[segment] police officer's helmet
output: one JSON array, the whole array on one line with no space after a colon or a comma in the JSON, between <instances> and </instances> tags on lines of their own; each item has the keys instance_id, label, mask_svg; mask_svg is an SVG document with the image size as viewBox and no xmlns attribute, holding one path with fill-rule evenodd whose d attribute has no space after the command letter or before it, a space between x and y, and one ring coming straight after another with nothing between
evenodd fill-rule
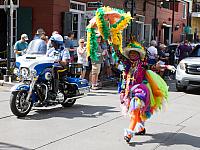
<instances>
[{"instance_id":1,"label":"police officer's helmet","mask_svg":"<svg viewBox=\"0 0 200 150\"><path fill-rule=\"evenodd\" d=\"M55 34L51 36L50 39L52 41L59 45L62 45L63 43L63 37L59 34Z\"/></svg>"}]
</instances>

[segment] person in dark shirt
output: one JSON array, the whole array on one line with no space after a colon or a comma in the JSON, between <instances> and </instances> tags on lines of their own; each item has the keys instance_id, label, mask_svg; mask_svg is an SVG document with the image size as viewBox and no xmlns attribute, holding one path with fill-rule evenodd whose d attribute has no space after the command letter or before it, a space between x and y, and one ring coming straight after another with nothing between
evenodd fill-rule
<instances>
[{"instance_id":1,"label":"person in dark shirt","mask_svg":"<svg viewBox=\"0 0 200 150\"><path fill-rule=\"evenodd\" d=\"M158 63L161 65L167 65L168 63L169 56L167 55L165 49L166 51L166 46L164 44L160 44L158 53L159 59ZM164 75L165 69L160 69L159 72L160 76L163 77Z\"/></svg>"},{"instance_id":2,"label":"person in dark shirt","mask_svg":"<svg viewBox=\"0 0 200 150\"><path fill-rule=\"evenodd\" d=\"M189 56L189 55L192 51L192 47L188 45L188 41L186 40L185 39L184 44L181 44L178 48L179 58L179 62L183 59Z\"/></svg>"}]
</instances>

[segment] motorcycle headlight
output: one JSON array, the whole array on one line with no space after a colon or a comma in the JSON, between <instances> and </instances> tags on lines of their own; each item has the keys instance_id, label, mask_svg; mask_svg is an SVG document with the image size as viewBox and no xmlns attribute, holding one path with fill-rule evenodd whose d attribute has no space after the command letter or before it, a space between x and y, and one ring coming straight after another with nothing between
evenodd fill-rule
<instances>
[{"instance_id":1,"label":"motorcycle headlight","mask_svg":"<svg viewBox=\"0 0 200 150\"><path fill-rule=\"evenodd\" d=\"M17 68L16 67L13 71L14 74L18 76L19 74L19 69Z\"/></svg>"},{"instance_id":2,"label":"motorcycle headlight","mask_svg":"<svg viewBox=\"0 0 200 150\"><path fill-rule=\"evenodd\" d=\"M29 73L29 72L28 68L23 68L22 67L21 72L22 77L28 77Z\"/></svg>"},{"instance_id":3,"label":"motorcycle headlight","mask_svg":"<svg viewBox=\"0 0 200 150\"><path fill-rule=\"evenodd\" d=\"M186 70L186 64L182 62L180 62L179 66L180 64L180 69L182 70Z\"/></svg>"},{"instance_id":4,"label":"motorcycle headlight","mask_svg":"<svg viewBox=\"0 0 200 150\"><path fill-rule=\"evenodd\" d=\"M32 71L31 69L31 74L34 76L36 76L37 72L34 68Z\"/></svg>"}]
</instances>

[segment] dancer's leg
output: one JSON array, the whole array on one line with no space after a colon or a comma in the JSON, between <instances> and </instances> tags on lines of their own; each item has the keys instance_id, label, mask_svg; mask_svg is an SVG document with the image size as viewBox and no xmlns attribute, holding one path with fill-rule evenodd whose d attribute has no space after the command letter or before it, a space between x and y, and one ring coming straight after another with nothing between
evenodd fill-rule
<instances>
[{"instance_id":1,"label":"dancer's leg","mask_svg":"<svg viewBox=\"0 0 200 150\"><path fill-rule=\"evenodd\" d=\"M139 120L141 120L139 114L140 114L140 110L138 109L137 109L131 112L131 119L129 127L130 130L134 131L136 125Z\"/></svg>"},{"instance_id":2,"label":"dancer's leg","mask_svg":"<svg viewBox=\"0 0 200 150\"><path fill-rule=\"evenodd\" d=\"M125 129L125 133L124 138L126 141L126 142L130 143L129 142L132 137L134 133L134 130L138 121L139 115L140 110L139 109L135 109L137 110L132 111L130 115L131 115L130 126L129 124L129 129Z\"/></svg>"}]
</instances>

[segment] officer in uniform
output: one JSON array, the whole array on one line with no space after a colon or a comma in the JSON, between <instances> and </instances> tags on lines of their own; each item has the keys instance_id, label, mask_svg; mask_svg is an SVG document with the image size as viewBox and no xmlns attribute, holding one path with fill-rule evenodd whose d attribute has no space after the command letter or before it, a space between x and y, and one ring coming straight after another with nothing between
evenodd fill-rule
<instances>
[{"instance_id":1,"label":"officer in uniform","mask_svg":"<svg viewBox=\"0 0 200 150\"><path fill-rule=\"evenodd\" d=\"M53 73L53 91L57 96L57 94L59 87L59 72L60 72L64 71L70 59L70 55L68 50L64 48L63 43L63 37L59 34L53 34L50 39L53 47L48 50L46 55L49 57L50 57L54 58L55 64L54 62Z\"/></svg>"}]
</instances>

